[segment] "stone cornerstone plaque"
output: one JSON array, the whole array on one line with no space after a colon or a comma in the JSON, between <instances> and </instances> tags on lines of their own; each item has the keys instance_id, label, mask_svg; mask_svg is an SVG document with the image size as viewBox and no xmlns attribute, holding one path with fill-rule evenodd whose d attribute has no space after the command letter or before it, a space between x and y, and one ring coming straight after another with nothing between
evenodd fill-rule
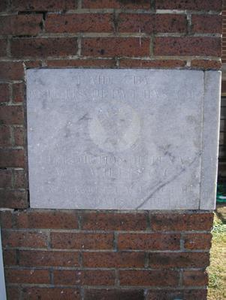
<instances>
[{"instance_id":1,"label":"stone cornerstone plaque","mask_svg":"<svg viewBox=\"0 0 226 300\"><path fill-rule=\"evenodd\" d=\"M219 115L220 72L215 71L167 70L57 69L34 69L27 71L27 101L30 202L32 208L121 209L213 209L215 205L215 194Z\"/></svg>"}]
</instances>

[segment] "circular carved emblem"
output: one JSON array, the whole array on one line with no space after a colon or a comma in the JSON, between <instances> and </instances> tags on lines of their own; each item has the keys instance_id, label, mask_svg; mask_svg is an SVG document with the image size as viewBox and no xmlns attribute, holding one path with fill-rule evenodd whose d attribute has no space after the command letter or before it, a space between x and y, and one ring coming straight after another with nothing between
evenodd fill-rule
<instances>
[{"instance_id":1,"label":"circular carved emblem","mask_svg":"<svg viewBox=\"0 0 226 300\"><path fill-rule=\"evenodd\" d=\"M95 110L93 115L89 123L89 132L90 136L94 143L102 149L106 151L114 152L118 152L123 151L129 148L135 143L139 136L140 130L140 119L138 115L134 109L130 106L121 102L112 101L111 103L105 103L100 106Z\"/></svg>"}]
</instances>

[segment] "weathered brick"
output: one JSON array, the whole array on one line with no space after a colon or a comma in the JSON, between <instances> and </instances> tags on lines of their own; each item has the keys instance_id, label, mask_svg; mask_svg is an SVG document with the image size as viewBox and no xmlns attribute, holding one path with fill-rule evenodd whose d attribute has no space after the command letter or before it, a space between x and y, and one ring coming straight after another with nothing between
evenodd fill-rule
<instances>
[{"instance_id":1,"label":"weathered brick","mask_svg":"<svg viewBox=\"0 0 226 300\"><path fill-rule=\"evenodd\" d=\"M222 31L222 17L219 15L193 15L192 18L192 32L195 33L221 33Z\"/></svg>"},{"instance_id":2,"label":"weathered brick","mask_svg":"<svg viewBox=\"0 0 226 300\"><path fill-rule=\"evenodd\" d=\"M25 269L10 269L6 268L5 273L6 280L8 284L34 284L50 284L50 277L49 270L45 270Z\"/></svg>"},{"instance_id":3,"label":"weathered brick","mask_svg":"<svg viewBox=\"0 0 226 300\"><path fill-rule=\"evenodd\" d=\"M0 79L4 81L13 80L19 80L23 79L24 73L23 64L20 62L0 62Z\"/></svg>"},{"instance_id":4,"label":"weathered brick","mask_svg":"<svg viewBox=\"0 0 226 300\"><path fill-rule=\"evenodd\" d=\"M34 210L29 210L25 212L17 212L14 214L15 222L17 228L27 228L48 229L77 229L78 227L78 220L76 212L68 210L68 211L46 210L40 210L32 209Z\"/></svg>"},{"instance_id":5,"label":"weathered brick","mask_svg":"<svg viewBox=\"0 0 226 300\"><path fill-rule=\"evenodd\" d=\"M149 56L149 46L150 42L149 38L84 38L82 41L82 55L86 56L101 57L130 56L137 56L141 57L145 56Z\"/></svg>"},{"instance_id":6,"label":"weathered brick","mask_svg":"<svg viewBox=\"0 0 226 300\"><path fill-rule=\"evenodd\" d=\"M152 33L181 33L187 31L187 21L185 15L165 14L154 15L146 14L127 14L123 13L119 15L118 24L118 31L121 32L126 33L126 32L130 33L134 32L151 34Z\"/></svg>"},{"instance_id":7,"label":"weathered brick","mask_svg":"<svg viewBox=\"0 0 226 300\"><path fill-rule=\"evenodd\" d=\"M10 98L9 90L9 86L8 84L0 83L0 102L9 102Z\"/></svg>"},{"instance_id":8,"label":"weathered brick","mask_svg":"<svg viewBox=\"0 0 226 300\"><path fill-rule=\"evenodd\" d=\"M0 211L0 221L1 227L2 229L7 228L11 228L13 227L12 216L12 212L10 211L4 210L6 211ZM1 171L4 171L2 170L0 170L0 175L1 173Z\"/></svg>"},{"instance_id":9,"label":"weathered brick","mask_svg":"<svg viewBox=\"0 0 226 300\"><path fill-rule=\"evenodd\" d=\"M188 55L193 56L221 56L221 39L213 37L156 37L154 44L154 55L181 56Z\"/></svg>"},{"instance_id":10,"label":"weathered brick","mask_svg":"<svg viewBox=\"0 0 226 300\"><path fill-rule=\"evenodd\" d=\"M16 230L14 231L4 230L3 233L3 245L4 247L23 248L47 248L47 236L46 234L42 232L26 231L20 231Z\"/></svg>"},{"instance_id":11,"label":"weathered brick","mask_svg":"<svg viewBox=\"0 0 226 300\"><path fill-rule=\"evenodd\" d=\"M7 188L12 187L12 172L10 170L2 169L0 171L0 188Z\"/></svg>"},{"instance_id":12,"label":"weathered brick","mask_svg":"<svg viewBox=\"0 0 226 300\"><path fill-rule=\"evenodd\" d=\"M27 197L27 192L22 190L0 190L0 207L3 208L27 208L28 204ZM0 155L1 157L1 153Z\"/></svg>"},{"instance_id":13,"label":"weathered brick","mask_svg":"<svg viewBox=\"0 0 226 300\"><path fill-rule=\"evenodd\" d=\"M106 67L112 68L116 66L116 63L114 59L79 59L67 60L63 59L65 60L48 60L47 63L48 67L77 67L90 68L94 67L103 68L108 68Z\"/></svg>"},{"instance_id":14,"label":"weathered brick","mask_svg":"<svg viewBox=\"0 0 226 300\"><path fill-rule=\"evenodd\" d=\"M209 60L192 60L191 64L192 68L207 69L207 70L210 69L217 69L217 70L221 68L222 64L221 61Z\"/></svg>"},{"instance_id":15,"label":"weathered brick","mask_svg":"<svg viewBox=\"0 0 226 300\"><path fill-rule=\"evenodd\" d=\"M113 8L118 9L122 8L133 9L149 9L150 7L150 1L148 0L141 0L137 1L129 0L100 0L96 1L92 0L83 0L83 8L89 8L93 9L104 8Z\"/></svg>"},{"instance_id":16,"label":"weathered brick","mask_svg":"<svg viewBox=\"0 0 226 300\"><path fill-rule=\"evenodd\" d=\"M119 271L119 275L120 285L123 286L153 286L157 287L166 286L177 286L179 282L179 272L177 271L165 270L122 270L124 271Z\"/></svg>"},{"instance_id":17,"label":"weathered brick","mask_svg":"<svg viewBox=\"0 0 226 300\"><path fill-rule=\"evenodd\" d=\"M204 230L211 230L213 223L213 213L207 213L209 212L205 213L170 213L166 214L162 213L158 214L150 214L151 220L151 226L154 231L181 231Z\"/></svg>"},{"instance_id":18,"label":"weathered brick","mask_svg":"<svg viewBox=\"0 0 226 300\"><path fill-rule=\"evenodd\" d=\"M68 267L74 267L79 266L79 258L78 253L74 252L58 251L36 251L24 250L20 250L19 253L19 265L22 266L27 266L31 267L40 266L49 266Z\"/></svg>"},{"instance_id":19,"label":"weathered brick","mask_svg":"<svg viewBox=\"0 0 226 300\"><path fill-rule=\"evenodd\" d=\"M181 253L177 252L179 253L150 253L149 256L150 261L149 263L151 268L202 268L207 267L209 264L209 253L201 252L185 253Z\"/></svg>"},{"instance_id":20,"label":"weathered brick","mask_svg":"<svg viewBox=\"0 0 226 300\"><path fill-rule=\"evenodd\" d=\"M29 0L31 1L23 0L12 0L11 3L11 10L16 11L53 11L74 9L77 8L77 1L75 0L51 0L47 1L43 0Z\"/></svg>"},{"instance_id":21,"label":"weathered brick","mask_svg":"<svg viewBox=\"0 0 226 300\"><path fill-rule=\"evenodd\" d=\"M147 297L147 300L173 300L178 299L195 300L193 299L206 300L207 298L207 291L206 289L196 290L193 289L189 290L164 290L160 289L162 290L149 290Z\"/></svg>"},{"instance_id":22,"label":"weathered brick","mask_svg":"<svg viewBox=\"0 0 226 300\"><path fill-rule=\"evenodd\" d=\"M26 172L23 170L14 170L14 188L16 189L20 189L27 188L27 183Z\"/></svg>"},{"instance_id":23,"label":"weathered brick","mask_svg":"<svg viewBox=\"0 0 226 300\"><path fill-rule=\"evenodd\" d=\"M17 84L13 84L13 102L19 103L17 102L23 102L25 97L25 87L24 83L15 83Z\"/></svg>"},{"instance_id":24,"label":"weathered brick","mask_svg":"<svg viewBox=\"0 0 226 300\"><path fill-rule=\"evenodd\" d=\"M72 270L56 270L53 272L54 280L54 284L57 285L77 285L96 286L110 286L115 285L115 271L105 270Z\"/></svg>"},{"instance_id":25,"label":"weathered brick","mask_svg":"<svg viewBox=\"0 0 226 300\"><path fill-rule=\"evenodd\" d=\"M144 291L142 290L132 290L130 289L124 290L120 288L120 290L114 289L101 289L95 290L89 289L85 290L85 295L84 300L130 300L145 300Z\"/></svg>"},{"instance_id":26,"label":"weathered brick","mask_svg":"<svg viewBox=\"0 0 226 300\"><path fill-rule=\"evenodd\" d=\"M21 106L0 106L0 124L11 125L22 125L24 121L24 114L23 107Z\"/></svg>"},{"instance_id":27,"label":"weathered brick","mask_svg":"<svg viewBox=\"0 0 226 300\"><path fill-rule=\"evenodd\" d=\"M8 2L7 0L1 0L0 3L0 11L2 12L7 10Z\"/></svg>"},{"instance_id":28,"label":"weathered brick","mask_svg":"<svg viewBox=\"0 0 226 300\"><path fill-rule=\"evenodd\" d=\"M94 14L90 13L88 14L76 14L58 15L60 14L54 15L55 14L48 15L45 24L46 32L57 33L66 33L89 32L113 32L114 27L113 26L113 14Z\"/></svg>"},{"instance_id":29,"label":"weathered brick","mask_svg":"<svg viewBox=\"0 0 226 300\"><path fill-rule=\"evenodd\" d=\"M12 144L11 133L10 128L9 126L1 125L0 126L0 147L4 147L11 146Z\"/></svg>"},{"instance_id":30,"label":"weathered brick","mask_svg":"<svg viewBox=\"0 0 226 300\"><path fill-rule=\"evenodd\" d=\"M141 268L145 266L145 253L122 252L99 252L101 253L95 252L85 252L82 254L82 258L84 267L93 268Z\"/></svg>"},{"instance_id":31,"label":"weathered brick","mask_svg":"<svg viewBox=\"0 0 226 300\"><path fill-rule=\"evenodd\" d=\"M20 36L21 35L36 35L41 32L41 28L40 24L42 20L42 15L40 14L32 14L28 15L23 14L23 15L0 16L0 34L5 35L16 35Z\"/></svg>"},{"instance_id":32,"label":"weathered brick","mask_svg":"<svg viewBox=\"0 0 226 300\"><path fill-rule=\"evenodd\" d=\"M74 55L77 53L77 38L19 38L14 38L11 43L11 50L12 56L17 58L30 57L37 57L44 58L49 56L54 57Z\"/></svg>"},{"instance_id":33,"label":"weathered brick","mask_svg":"<svg viewBox=\"0 0 226 300\"><path fill-rule=\"evenodd\" d=\"M139 230L146 230L147 226L147 214L145 213L114 213L96 212L93 212L89 213L83 213L82 216L82 229L89 230L130 230L134 231Z\"/></svg>"},{"instance_id":34,"label":"weathered brick","mask_svg":"<svg viewBox=\"0 0 226 300\"><path fill-rule=\"evenodd\" d=\"M80 293L78 288L65 288L59 287L61 288L51 287L27 287L22 289L22 295L23 299L35 300L39 299L48 300L66 300L64 299L71 300L80 300Z\"/></svg>"},{"instance_id":35,"label":"weathered brick","mask_svg":"<svg viewBox=\"0 0 226 300\"><path fill-rule=\"evenodd\" d=\"M147 60L129 59L120 59L120 68L174 68L185 67L186 65L186 61L182 60Z\"/></svg>"},{"instance_id":36,"label":"weathered brick","mask_svg":"<svg viewBox=\"0 0 226 300\"><path fill-rule=\"evenodd\" d=\"M25 165L25 163L24 150L20 149L0 149L0 166L1 168L12 167L19 167L23 168Z\"/></svg>"},{"instance_id":37,"label":"weathered brick","mask_svg":"<svg viewBox=\"0 0 226 300\"><path fill-rule=\"evenodd\" d=\"M4 266L10 266L17 265L17 259L16 250L6 249L8 250L4 250L3 253Z\"/></svg>"},{"instance_id":38,"label":"weathered brick","mask_svg":"<svg viewBox=\"0 0 226 300\"><path fill-rule=\"evenodd\" d=\"M148 234L142 233L127 233L123 234L119 234L118 237L118 248L121 250L179 250L180 248L180 234L176 234L146 233Z\"/></svg>"},{"instance_id":39,"label":"weathered brick","mask_svg":"<svg viewBox=\"0 0 226 300\"><path fill-rule=\"evenodd\" d=\"M20 296L20 290L18 286L6 286L7 298L7 299L14 300L18 300Z\"/></svg>"},{"instance_id":40,"label":"weathered brick","mask_svg":"<svg viewBox=\"0 0 226 300\"><path fill-rule=\"evenodd\" d=\"M211 246L211 241L212 235L209 233L194 233L192 234L186 234L184 237L184 245L185 249L192 250L209 250Z\"/></svg>"},{"instance_id":41,"label":"weathered brick","mask_svg":"<svg viewBox=\"0 0 226 300\"><path fill-rule=\"evenodd\" d=\"M0 57L4 57L7 56L7 40L5 39L0 39Z\"/></svg>"},{"instance_id":42,"label":"weathered brick","mask_svg":"<svg viewBox=\"0 0 226 300\"><path fill-rule=\"evenodd\" d=\"M194 0L188 0L190 1L184 0L157 0L155 1L156 9L172 9L191 10L213 10L220 11L222 8L222 0L198 0L200 1Z\"/></svg>"},{"instance_id":43,"label":"weathered brick","mask_svg":"<svg viewBox=\"0 0 226 300\"><path fill-rule=\"evenodd\" d=\"M113 234L111 233L89 233L85 232L81 233L51 232L51 246L52 248L61 249L113 249Z\"/></svg>"},{"instance_id":44,"label":"weathered brick","mask_svg":"<svg viewBox=\"0 0 226 300\"><path fill-rule=\"evenodd\" d=\"M182 284L186 286L207 286L208 284L208 276L206 271L200 270L184 270L183 273L183 279Z\"/></svg>"},{"instance_id":45,"label":"weathered brick","mask_svg":"<svg viewBox=\"0 0 226 300\"><path fill-rule=\"evenodd\" d=\"M25 136L24 128L22 127L14 127L13 131L14 133L14 138L15 146L24 146L25 144L24 136Z\"/></svg>"}]
</instances>

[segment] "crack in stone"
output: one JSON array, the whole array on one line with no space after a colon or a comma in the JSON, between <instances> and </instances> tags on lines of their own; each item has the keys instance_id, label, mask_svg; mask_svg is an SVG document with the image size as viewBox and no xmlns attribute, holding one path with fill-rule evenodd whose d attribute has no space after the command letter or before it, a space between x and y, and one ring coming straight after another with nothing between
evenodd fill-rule
<instances>
[{"instance_id":1,"label":"crack in stone","mask_svg":"<svg viewBox=\"0 0 226 300\"><path fill-rule=\"evenodd\" d=\"M182 168L180 172L172 177L172 178L165 182L159 185L142 203L136 207L136 210L139 209L145 205L153 196L153 195L157 193L160 189L169 184L175 180L185 172L186 172L188 168L190 168L201 155L201 152L199 155L195 156L195 157L191 162L191 163L186 166L187 167Z\"/></svg>"}]
</instances>

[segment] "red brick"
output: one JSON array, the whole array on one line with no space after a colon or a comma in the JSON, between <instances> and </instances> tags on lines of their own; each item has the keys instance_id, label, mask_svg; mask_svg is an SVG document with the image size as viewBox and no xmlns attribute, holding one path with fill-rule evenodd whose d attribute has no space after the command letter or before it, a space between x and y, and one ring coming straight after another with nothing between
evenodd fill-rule
<instances>
[{"instance_id":1,"label":"red brick","mask_svg":"<svg viewBox=\"0 0 226 300\"><path fill-rule=\"evenodd\" d=\"M43 0L29 0L31 1L23 0L12 0L11 3L11 10L18 11L51 11L66 10L73 9L77 8L77 1L75 0L51 0L47 1Z\"/></svg>"},{"instance_id":2,"label":"red brick","mask_svg":"<svg viewBox=\"0 0 226 300\"><path fill-rule=\"evenodd\" d=\"M203 268L208 266L209 264L209 253L195 252L191 253L181 253L177 252L179 253L151 253L149 254L150 262L150 267L153 268Z\"/></svg>"},{"instance_id":3,"label":"red brick","mask_svg":"<svg viewBox=\"0 0 226 300\"><path fill-rule=\"evenodd\" d=\"M213 225L213 213L207 213L193 213L192 214L186 213L173 213L165 214L163 213L150 215L151 219L151 226L154 231L184 231L201 230L199 231L206 230L211 230L211 229Z\"/></svg>"},{"instance_id":4,"label":"red brick","mask_svg":"<svg viewBox=\"0 0 226 300\"><path fill-rule=\"evenodd\" d=\"M113 234L111 233L91 233L83 232L85 233L80 233L52 232L51 235L51 244L52 248L61 249L113 249Z\"/></svg>"},{"instance_id":5,"label":"red brick","mask_svg":"<svg viewBox=\"0 0 226 300\"><path fill-rule=\"evenodd\" d=\"M45 270L25 269L6 269L5 272L6 280L8 284L16 284L14 283L21 284L50 284L50 277L49 270Z\"/></svg>"},{"instance_id":6,"label":"red brick","mask_svg":"<svg viewBox=\"0 0 226 300\"><path fill-rule=\"evenodd\" d=\"M177 271L165 270L122 270L124 271L119 271L119 275L120 285L123 286L153 286L157 287L164 286L177 286L179 282L179 274Z\"/></svg>"},{"instance_id":7,"label":"red brick","mask_svg":"<svg viewBox=\"0 0 226 300\"><path fill-rule=\"evenodd\" d=\"M40 14L31 14L29 15L21 15L1 16L0 19L0 34L7 35L36 35L41 32L41 28L40 24L42 20L42 15Z\"/></svg>"},{"instance_id":8,"label":"red brick","mask_svg":"<svg viewBox=\"0 0 226 300\"><path fill-rule=\"evenodd\" d=\"M130 56L149 56L149 48L150 40L147 38L84 38L82 41L82 55L87 56L101 57Z\"/></svg>"},{"instance_id":9,"label":"red brick","mask_svg":"<svg viewBox=\"0 0 226 300\"><path fill-rule=\"evenodd\" d=\"M13 226L12 219L12 215L11 211L0 211L0 220L1 228L12 228Z\"/></svg>"},{"instance_id":10,"label":"red brick","mask_svg":"<svg viewBox=\"0 0 226 300\"><path fill-rule=\"evenodd\" d=\"M122 250L179 250L180 248L180 234L165 234L157 233L159 234L151 233L146 233L148 234L142 233L126 233L124 234L119 234L118 239L118 248Z\"/></svg>"},{"instance_id":11,"label":"red brick","mask_svg":"<svg viewBox=\"0 0 226 300\"><path fill-rule=\"evenodd\" d=\"M18 300L20 297L20 290L18 286L6 286L7 294L7 299L14 300Z\"/></svg>"},{"instance_id":12,"label":"red brick","mask_svg":"<svg viewBox=\"0 0 226 300\"><path fill-rule=\"evenodd\" d=\"M192 32L195 33L221 33L222 31L222 17L219 15L193 15L192 18Z\"/></svg>"},{"instance_id":13,"label":"red brick","mask_svg":"<svg viewBox=\"0 0 226 300\"><path fill-rule=\"evenodd\" d=\"M15 222L17 228L25 228L56 229L77 229L78 227L78 220L76 212L68 210L68 211L46 210L39 210L33 209L35 210L29 210L25 212L17 212L14 214Z\"/></svg>"},{"instance_id":14,"label":"red brick","mask_svg":"<svg viewBox=\"0 0 226 300\"><path fill-rule=\"evenodd\" d=\"M115 271L105 270L72 270L56 270L53 272L54 280L54 284L57 285L74 285L99 286L103 286L101 285L108 286L115 285Z\"/></svg>"},{"instance_id":15,"label":"red brick","mask_svg":"<svg viewBox=\"0 0 226 300\"><path fill-rule=\"evenodd\" d=\"M95 252L84 252L82 255L83 261L83 265L84 267L93 268L141 268L145 266L145 255L144 253L122 252L99 252L101 253Z\"/></svg>"},{"instance_id":16,"label":"red brick","mask_svg":"<svg viewBox=\"0 0 226 300\"><path fill-rule=\"evenodd\" d=\"M141 0L137 1L129 0L97 0L99 1L91 0L83 0L83 8L99 9L100 8L114 8L118 9L122 8L133 9L149 9L150 7L150 1L148 0Z\"/></svg>"},{"instance_id":17,"label":"red brick","mask_svg":"<svg viewBox=\"0 0 226 300\"><path fill-rule=\"evenodd\" d=\"M197 233L192 234L186 234L184 237L184 248L190 250L209 250L211 246L211 241L212 235L209 233Z\"/></svg>"},{"instance_id":18,"label":"red brick","mask_svg":"<svg viewBox=\"0 0 226 300\"><path fill-rule=\"evenodd\" d=\"M121 32L129 32L127 33L135 32L151 34L152 33L181 33L187 31L187 21L185 15L165 14L156 15L144 14L126 14L124 13L119 15L118 26L118 31Z\"/></svg>"},{"instance_id":19,"label":"red brick","mask_svg":"<svg viewBox=\"0 0 226 300\"><path fill-rule=\"evenodd\" d=\"M17 58L30 57L38 57L43 58L51 56L54 57L63 56L76 55L77 51L77 38L22 38L18 39L14 38L11 43L11 50L12 56Z\"/></svg>"},{"instance_id":20,"label":"red brick","mask_svg":"<svg viewBox=\"0 0 226 300\"><path fill-rule=\"evenodd\" d=\"M24 83L15 83L17 84L13 84L13 102L18 103L18 102L22 102L24 101L25 93L25 88Z\"/></svg>"},{"instance_id":21,"label":"red brick","mask_svg":"<svg viewBox=\"0 0 226 300\"><path fill-rule=\"evenodd\" d=\"M25 165L24 150L20 149L10 149L4 150L6 149L0 149L0 166L1 168L10 167L22 167L22 169Z\"/></svg>"},{"instance_id":22,"label":"red brick","mask_svg":"<svg viewBox=\"0 0 226 300\"><path fill-rule=\"evenodd\" d=\"M7 10L8 1L6 0L1 0L0 3L0 11L2 12Z\"/></svg>"},{"instance_id":23,"label":"red brick","mask_svg":"<svg viewBox=\"0 0 226 300\"><path fill-rule=\"evenodd\" d=\"M140 290L133 290L129 289L123 290L121 287L120 290L114 289L100 289L96 290L90 289L85 290L85 295L84 300L145 300L144 291Z\"/></svg>"},{"instance_id":24,"label":"red brick","mask_svg":"<svg viewBox=\"0 0 226 300\"><path fill-rule=\"evenodd\" d=\"M19 230L12 231L4 230L3 233L3 245L4 247L23 248L47 248L47 236L46 234L42 232L22 231L17 231Z\"/></svg>"},{"instance_id":25,"label":"red brick","mask_svg":"<svg viewBox=\"0 0 226 300\"><path fill-rule=\"evenodd\" d=\"M27 188L27 181L26 174L24 170L14 170L14 188L19 189Z\"/></svg>"},{"instance_id":26,"label":"red brick","mask_svg":"<svg viewBox=\"0 0 226 300\"><path fill-rule=\"evenodd\" d=\"M0 56L3 57L7 56L7 40L3 39L0 39ZM0 27L1 29L1 25Z\"/></svg>"},{"instance_id":27,"label":"red brick","mask_svg":"<svg viewBox=\"0 0 226 300\"><path fill-rule=\"evenodd\" d=\"M64 252L54 251L38 251L20 250L19 253L19 265L22 266L28 266L32 267L41 266L48 266L69 267L74 267L79 266L79 257L77 252L70 252L62 251Z\"/></svg>"},{"instance_id":28,"label":"red brick","mask_svg":"<svg viewBox=\"0 0 226 300\"><path fill-rule=\"evenodd\" d=\"M26 191L18 190L0 190L0 207L3 208L27 208L28 204L27 199L27 193Z\"/></svg>"},{"instance_id":29,"label":"red brick","mask_svg":"<svg viewBox=\"0 0 226 300\"><path fill-rule=\"evenodd\" d=\"M201 270L184 270L183 273L183 280L182 284L186 286L193 286L191 287L198 286L207 286L208 284L208 276L206 272Z\"/></svg>"},{"instance_id":30,"label":"red brick","mask_svg":"<svg viewBox=\"0 0 226 300\"><path fill-rule=\"evenodd\" d=\"M206 300L207 298L207 292L205 289L197 290L192 289L190 290L164 290L160 289L162 290L149 290L147 297L147 300L167 300L176 299L195 300L193 299Z\"/></svg>"},{"instance_id":31,"label":"red brick","mask_svg":"<svg viewBox=\"0 0 226 300\"><path fill-rule=\"evenodd\" d=\"M198 0L200 1L194 0L188 0L190 1L184 0L156 0L156 9L172 9L191 10L212 10L221 11L222 7L222 0Z\"/></svg>"},{"instance_id":32,"label":"red brick","mask_svg":"<svg viewBox=\"0 0 226 300\"><path fill-rule=\"evenodd\" d=\"M192 60L191 65L193 68L204 69L218 69L216 70L220 69L222 65L221 61L207 60Z\"/></svg>"},{"instance_id":33,"label":"red brick","mask_svg":"<svg viewBox=\"0 0 226 300\"><path fill-rule=\"evenodd\" d=\"M89 230L130 230L134 231L139 230L146 230L147 226L147 214L145 213L111 213L97 212L94 212L90 213L86 213L82 214L82 229Z\"/></svg>"},{"instance_id":34,"label":"red brick","mask_svg":"<svg viewBox=\"0 0 226 300\"><path fill-rule=\"evenodd\" d=\"M14 133L14 138L15 146L24 146L25 143L24 138L25 133L24 132L24 128L22 127L14 127L13 131Z\"/></svg>"},{"instance_id":35,"label":"red brick","mask_svg":"<svg viewBox=\"0 0 226 300\"><path fill-rule=\"evenodd\" d=\"M35 61L29 60L31 61L25 61L24 63L26 67L26 69L35 68L43 67L42 66L42 62L40 61Z\"/></svg>"},{"instance_id":36,"label":"red brick","mask_svg":"<svg viewBox=\"0 0 226 300\"><path fill-rule=\"evenodd\" d=\"M21 62L0 62L0 76L1 80L5 81L12 80L19 80L23 79L24 73L24 71L23 66Z\"/></svg>"},{"instance_id":37,"label":"red brick","mask_svg":"<svg viewBox=\"0 0 226 300\"><path fill-rule=\"evenodd\" d=\"M154 44L154 55L181 56L185 55L203 56L221 56L221 39L212 37L156 37Z\"/></svg>"},{"instance_id":38,"label":"red brick","mask_svg":"<svg viewBox=\"0 0 226 300\"><path fill-rule=\"evenodd\" d=\"M82 67L93 68L91 67L105 68L109 67L110 68L115 67L116 64L114 59L78 59L74 60L51 60L47 61L48 68L49 67Z\"/></svg>"},{"instance_id":39,"label":"red brick","mask_svg":"<svg viewBox=\"0 0 226 300\"><path fill-rule=\"evenodd\" d=\"M80 300L80 294L78 289L76 288L69 288L43 287L27 287L22 289L22 295L23 299L35 300L39 299L46 300L66 300L64 299L71 300Z\"/></svg>"},{"instance_id":40,"label":"red brick","mask_svg":"<svg viewBox=\"0 0 226 300\"><path fill-rule=\"evenodd\" d=\"M7 250L9 249L3 251L3 256L4 266L8 266L17 265L17 259L16 250Z\"/></svg>"},{"instance_id":41,"label":"red brick","mask_svg":"<svg viewBox=\"0 0 226 300\"><path fill-rule=\"evenodd\" d=\"M11 134L9 126L2 125L2 127L0 124L0 147L5 147L10 146L12 145L11 138Z\"/></svg>"},{"instance_id":42,"label":"red brick","mask_svg":"<svg viewBox=\"0 0 226 300\"><path fill-rule=\"evenodd\" d=\"M13 125L22 125L24 121L24 117L23 108L22 106L0 106L0 124Z\"/></svg>"},{"instance_id":43,"label":"red brick","mask_svg":"<svg viewBox=\"0 0 226 300\"><path fill-rule=\"evenodd\" d=\"M54 15L55 14L48 15L46 20L45 25L46 32L57 33L67 33L90 32L113 32L113 14L94 14L88 13L90 14L76 14L58 15L60 14Z\"/></svg>"},{"instance_id":44,"label":"red brick","mask_svg":"<svg viewBox=\"0 0 226 300\"><path fill-rule=\"evenodd\" d=\"M5 188L12 187L12 175L11 171L5 169L1 169L0 172L0 188Z\"/></svg>"},{"instance_id":45,"label":"red brick","mask_svg":"<svg viewBox=\"0 0 226 300\"><path fill-rule=\"evenodd\" d=\"M9 89L9 85L7 84L1 84L0 82L0 102L9 102L10 98Z\"/></svg>"}]
</instances>

